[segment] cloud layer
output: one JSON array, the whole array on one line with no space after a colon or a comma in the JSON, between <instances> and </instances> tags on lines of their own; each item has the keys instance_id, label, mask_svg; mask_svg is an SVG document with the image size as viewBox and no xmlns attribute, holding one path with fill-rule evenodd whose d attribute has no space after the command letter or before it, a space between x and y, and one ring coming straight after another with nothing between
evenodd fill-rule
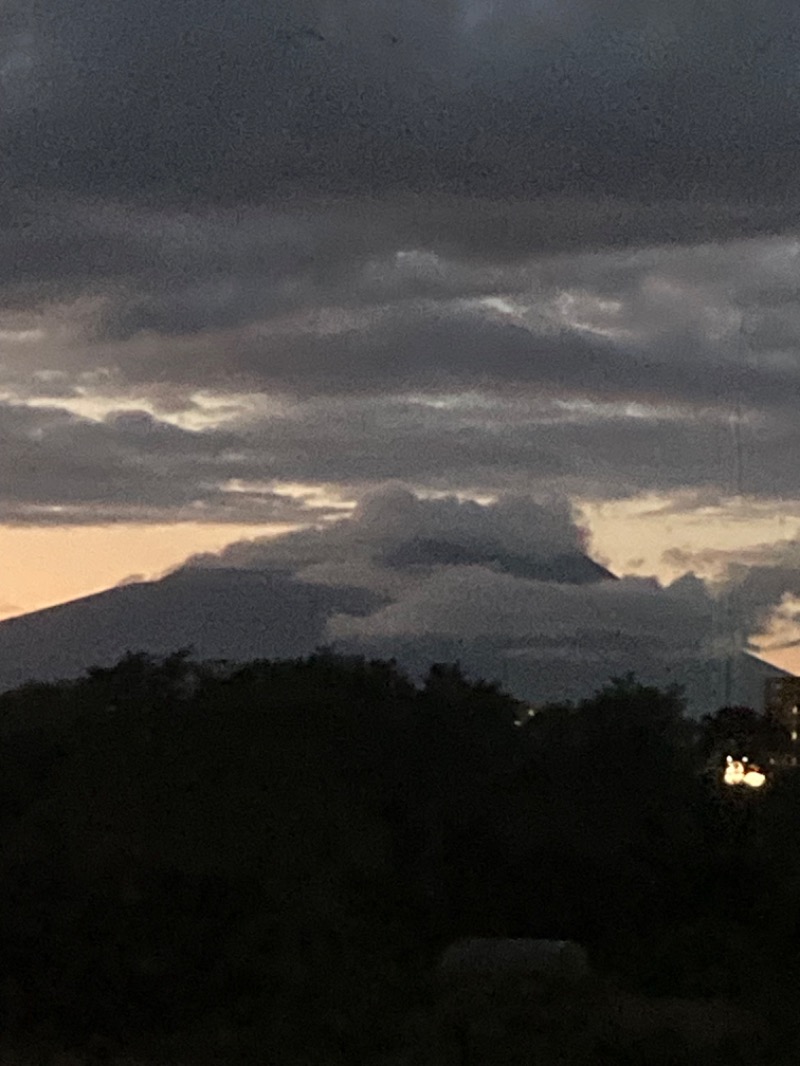
<instances>
[{"instance_id":1,"label":"cloud layer","mask_svg":"<svg viewBox=\"0 0 800 1066\"><path fill-rule=\"evenodd\" d=\"M194 567L279 570L293 574L298 580L333 587L360 587L390 601L361 618L342 614L330 619L329 636L350 646L381 645L387 648L423 642L430 651L441 646L468 648L467 658L493 653L495 670L502 669L502 656L557 663L560 678L565 654L602 672L622 666L647 672L680 669L680 662L707 659L712 653L711 600L701 581L687 577L665 590L651 579L615 579L601 568L586 567L579 533L564 502L536 503L528 499L509 497L489 506L451 498L421 499L400 486L390 486L369 495L352 516L327 528L234 545L219 554L196 558Z\"/></svg>"},{"instance_id":2,"label":"cloud layer","mask_svg":"<svg viewBox=\"0 0 800 1066\"><path fill-rule=\"evenodd\" d=\"M412 669L424 670L432 660L458 658L472 673L500 679L529 699L579 698L609 678L633 671L650 682L684 684L693 709L724 699L724 664L733 635L703 582L690 574L664 589L655 579L627 578L620 580L588 563L581 550L582 536L563 501L538 502L513 496L485 505L453 498L422 499L397 484L370 494L351 516L325 528L236 544L218 554L197 557L186 572L261 571L329 590L356 589L375 597L372 608L355 614L343 609L329 615L325 637L340 650L398 658ZM730 697L760 704L760 676L754 666L738 664ZM768 592L762 581L760 606L781 601L780 580Z\"/></svg>"},{"instance_id":3,"label":"cloud layer","mask_svg":"<svg viewBox=\"0 0 800 1066\"><path fill-rule=\"evenodd\" d=\"M800 356L800 200L796 194L800 12L787 2L635 4L622 0L445 0L441 3L344 0L187 0L180 4L107 0L45 0L4 10L0 27L0 151L5 162L0 201L0 521L62 524L103 521L309 521L337 515L337 501L357 501L388 479L478 497L531 491L600 501L645 493L723 500L730 495L800 506Z\"/></svg>"},{"instance_id":4,"label":"cloud layer","mask_svg":"<svg viewBox=\"0 0 800 1066\"><path fill-rule=\"evenodd\" d=\"M747 204L755 192L769 204L793 194L793 125L798 106L797 11L784 0L764 0L757 12L745 3L632 5L625 0L573 0L566 4L506 2L489 5L453 0L438 4L310 0L288 3L243 0L235 8L208 0L165 6L145 0L133 9L122 0L50 1L18 17L5 35L0 68L7 120L3 148L13 186L33 183L79 195L253 201L274 190L286 195L438 190L528 197L555 192L590 198L609 191L631 200L711 198Z\"/></svg>"}]
</instances>

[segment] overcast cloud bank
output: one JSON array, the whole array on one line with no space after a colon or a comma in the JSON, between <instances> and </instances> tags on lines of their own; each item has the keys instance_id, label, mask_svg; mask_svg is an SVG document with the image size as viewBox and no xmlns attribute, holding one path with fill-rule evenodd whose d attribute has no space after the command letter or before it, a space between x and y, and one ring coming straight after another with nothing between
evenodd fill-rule
<instances>
[{"instance_id":1,"label":"overcast cloud bank","mask_svg":"<svg viewBox=\"0 0 800 1066\"><path fill-rule=\"evenodd\" d=\"M457 492L483 498L509 493L600 500L654 492L684 500L744 496L738 510L778 499L800 512L800 288L797 193L800 11L786 0L717 4L574 0L549 2L270 0L155 2L48 0L5 8L0 19L0 151L5 160L0 217L0 521L20 524L199 521L317 523L396 478L421 491ZM746 624L796 585L794 564L752 575L742 598ZM396 589L403 567L380 566L382 587ZM398 600L379 623L396 630L405 616ZM454 596L474 569L438 591ZM462 551L461 566L484 566Z\"/></svg>"}]
</instances>

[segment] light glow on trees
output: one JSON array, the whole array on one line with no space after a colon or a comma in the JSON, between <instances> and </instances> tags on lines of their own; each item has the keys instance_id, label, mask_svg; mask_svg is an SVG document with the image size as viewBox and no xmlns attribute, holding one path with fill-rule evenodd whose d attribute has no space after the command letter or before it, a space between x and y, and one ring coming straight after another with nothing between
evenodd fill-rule
<instances>
[{"instance_id":1,"label":"light glow on trees","mask_svg":"<svg viewBox=\"0 0 800 1066\"><path fill-rule=\"evenodd\" d=\"M766 782L766 776L756 764L750 764L747 757L738 760L728 755L723 776L724 783L730 786L743 785L753 788L761 788Z\"/></svg>"}]
</instances>

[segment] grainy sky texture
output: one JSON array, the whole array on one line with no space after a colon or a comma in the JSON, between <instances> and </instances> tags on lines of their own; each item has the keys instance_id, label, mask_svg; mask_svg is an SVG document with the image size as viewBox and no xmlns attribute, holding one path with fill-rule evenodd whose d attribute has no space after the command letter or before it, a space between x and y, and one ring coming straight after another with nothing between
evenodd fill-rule
<instances>
[{"instance_id":1,"label":"grainy sky texture","mask_svg":"<svg viewBox=\"0 0 800 1066\"><path fill-rule=\"evenodd\" d=\"M747 626L776 644L795 639L800 576L800 195L795 184L800 158L800 9L786 0L634 3L602 0L423 0L236 0L48 0L7 2L0 15L0 535L6 572L0 584L2 613L13 614L176 564L184 556L253 534L333 519L388 481L403 482L418 494L558 499L589 532L590 551L620 575L735 577ZM382 632L429 607L412 599L381 617ZM574 609L556 598L548 608L555 620Z\"/></svg>"}]
</instances>

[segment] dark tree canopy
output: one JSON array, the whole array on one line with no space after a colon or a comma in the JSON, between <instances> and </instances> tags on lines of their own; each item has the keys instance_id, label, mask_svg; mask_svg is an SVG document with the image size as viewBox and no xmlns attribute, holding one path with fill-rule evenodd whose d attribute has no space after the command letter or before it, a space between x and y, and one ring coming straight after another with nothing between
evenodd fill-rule
<instances>
[{"instance_id":1,"label":"dark tree canopy","mask_svg":"<svg viewBox=\"0 0 800 1066\"><path fill-rule=\"evenodd\" d=\"M772 758L788 754L790 743L788 731L775 720L758 713L750 707L738 706L727 706L703 717L701 738L702 752L707 758L719 761L728 755L738 759L745 755L753 761L766 764Z\"/></svg>"},{"instance_id":2,"label":"dark tree canopy","mask_svg":"<svg viewBox=\"0 0 800 1066\"><path fill-rule=\"evenodd\" d=\"M409 1052L409 1019L423 1026L429 1062L452 1061L426 977L445 944L467 936L575 938L586 945L597 969L648 993L755 996L780 986L781 975L800 963L795 914L800 914L800 791L796 777L780 776L756 803L730 803L705 770L712 753L732 740L766 752L782 738L750 709L724 708L698 724L686 720L679 690L662 691L629 678L614 679L581 704L538 708L532 716L496 683L469 679L457 664L435 664L418 686L393 662L342 656L324 647L305 660L196 663L187 648L161 660L131 652L113 667L92 669L78 681L27 686L0 696L0 884L3 890L0 935L5 976L0 1002L7 1032L48 1034L83 1047L93 1034L166 1057L177 1039L185 1062L238 1046L245 1061L377 1063Z\"/></svg>"}]
</instances>

